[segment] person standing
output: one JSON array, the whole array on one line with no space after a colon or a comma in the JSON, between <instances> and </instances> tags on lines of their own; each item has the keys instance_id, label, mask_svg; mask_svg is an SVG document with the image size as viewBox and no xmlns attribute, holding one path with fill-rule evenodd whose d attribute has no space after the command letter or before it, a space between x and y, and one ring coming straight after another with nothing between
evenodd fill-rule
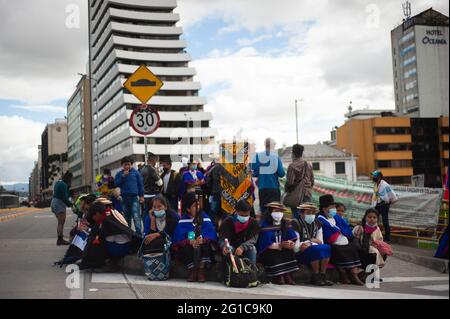
<instances>
[{"instance_id":1,"label":"person standing","mask_svg":"<svg viewBox=\"0 0 450 319\"><path fill-rule=\"evenodd\" d=\"M198 164L195 162L191 162L188 167L188 171L184 172L182 179L183 184L181 185L183 186L181 192L183 197L185 193L195 193L199 194L203 192L201 187L205 184L205 178L203 174L198 170Z\"/></svg>"},{"instance_id":2,"label":"person standing","mask_svg":"<svg viewBox=\"0 0 450 319\"><path fill-rule=\"evenodd\" d=\"M376 209L380 214L382 218L383 226L385 234L384 239L385 242L390 242L391 238L391 232L389 220L389 215L390 205L398 200L396 193L392 190L391 186L383 179L383 175L381 171L377 170L371 173L374 184L374 190L372 200L372 207Z\"/></svg>"},{"instance_id":3,"label":"person standing","mask_svg":"<svg viewBox=\"0 0 450 319\"><path fill-rule=\"evenodd\" d=\"M56 182L54 186L52 199L51 204L51 210L57 218L57 246L65 245L69 245L70 243L64 239L63 234L66 217L66 211L67 207L72 207L73 205L69 198L69 190L72 178L72 174L68 171L63 175L62 179Z\"/></svg>"},{"instance_id":4,"label":"person standing","mask_svg":"<svg viewBox=\"0 0 450 319\"><path fill-rule=\"evenodd\" d=\"M152 206L152 202L153 198L161 194L163 183L162 179L160 177L156 168L156 165L159 160L158 156L150 152L147 156L147 164L142 168L140 172L142 176L143 180L144 188L144 195L145 201L143 211L143 215L147 215L149 211Z\"/></svg>"},{"instance_id":5,"label":"person standing","mask_svg":"<svg viewBox=\"0 0 450 319\"><path fill-rule=\"evenodd\" d=\"M163 194L165 198L169 201L170 208L178 214L179 208L179 201L178 201L181 182L181 176L176 171L172 169L172 160L168 159L160 162L163 168L163 172L160 176L163 182L162 194Z\"/></svg>"},{"instance_id":6,"label":"person standing","mask_svg":"<svg viewBox=\"0 0 450 319\"><path fill-rule=\"evenodd\" d=\"M122 169L115 175L115 185L121 189L122 205L124 213L124 216L130 228L133 219L136 231L140 236L142 233L142 221L140 213L140 204L144 203L144 192L143 179L139 172L134 168L132 166L132 159L128 157L124 157L121 161Z\"/></svg>"},{"instance_id":7,"label":"person standing","mask_svg":"<svg viewBox=\"0 0 450 319\"><path fill-rule=\"evenodd\" d=\"M213 162L210 167L207 171L206 176L206 182L207 188L209 195L209 208L210 216L213 220L216 225L218 225L221 218L222 220L221 203L221 196L222 188L220 182L221 175L223 174L223 167Z\"/></svg>"},{"instance_id":8,"label":"person standing","mask_svg":"<svg viewBox=\"0 0 450 319\"><path fill-rule=\"evenodd\" d=\"M266 213L267 209L266 205L272 202L278 202L281 200L281 196L279 178L285 177L285 172L280 158L275 152L275 147L276 143L272 138L267 138L265 142L265 152L257 153L255 158L252 163L253 177L257 178L257 186L259 190L259 198L261 211Z\"/></svg>"},{"instance_id":9,"label":"person standing","mask_svg":"<svg viewBox=\"0 0 450 319\"><path fill-rule=\"evenodd\" d=\"M298 220L300 211L297 207L301 204L312 201L312 192L314 184L314 177L312 165L303 159L304 146L296 143L292 148L292 156L293 162L288 166L287 175L287 180L285 185L285 189L287 193L287 196L292 195L293 204L285 203L291 210L294 218Z\"/></svg>"}]
</instances>

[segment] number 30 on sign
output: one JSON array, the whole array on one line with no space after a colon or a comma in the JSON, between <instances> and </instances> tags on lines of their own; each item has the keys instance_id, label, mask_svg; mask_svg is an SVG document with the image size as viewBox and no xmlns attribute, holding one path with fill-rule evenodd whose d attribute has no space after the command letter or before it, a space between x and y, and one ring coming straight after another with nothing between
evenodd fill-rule
<instances>
[{"instance_id":1,"label":"number 30 on sign","mask_svg":"<svg viewBox=\"0 0 450 319\"><path fill-rule=\"evenodd\" d=\"M131 115L130 120L130 126L138 133L145 136L154 133L160 126L160 117L158 111L153 107L149 105L142 105L135 109Z\"/></svg>"}]
</instances>

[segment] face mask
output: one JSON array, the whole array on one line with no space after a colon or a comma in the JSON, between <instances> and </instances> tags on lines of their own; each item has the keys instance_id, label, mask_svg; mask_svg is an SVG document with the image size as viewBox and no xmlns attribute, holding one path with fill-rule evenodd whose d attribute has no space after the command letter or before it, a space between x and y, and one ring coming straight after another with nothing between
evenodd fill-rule
<instances>
[{"instance_id":1,"label":"face mask","mask_svg":"<svg viewBox=\"0 0 450 319\"><path fill-rule=\"evenodd\" d=\"M161 218L165 217L166 213L165 210L160 210L162 211L154 211L154 216L157 218Z\"/></svg>"},{"instance_id":2,"label":"face mask","mask_svg":"<svg viewBox=\"0 0 450 319\"><path fill-rule=\"evenodd\" d=\"M197 170L197 166L195 165L194 164L191 168L192 172L193 171Z\"/></svg>"},{"instance_id":3,"label":"face mask","mask_svg":"<svg viewBox=\"0 0 450 319\"><path fill-rule=\"evenodd\" d=\"M245 217L243 216L237 215L237 219L240 223L244 224L248 222L250 218L250 216Z\"/></svg>"},{"instance_id":4,"label":"face mask","mask_svg":"<svg viewBox=\"0 0 450 319\"><path fill-rule=\"evenodd\" d=\"M336 208L333 208L329 210L329 215L334 218L337 214L337 212Z\"/></svg>"},{"instance_id":5,"label":"face mask","mask_svg":"<svg viewBox=\"0 0 450 319\"><path fill-rule=\"evenodd\" d=\"M306 223L311 224L314 222L315 218L315 216L313 215L306 215L305 218L304 217Z\"/></svg>"},{"instance_id":6,"label":"face mask","mask_svg":"<svg viewBox=\"0 0 450 319\"><path fill-rule=\"evenodd\" d=\"M275 223L280 223L284 216L284 213L282 212L274 212L272 213L271 214L272 218L274 219Z\"/></svg>"}]
</instances>

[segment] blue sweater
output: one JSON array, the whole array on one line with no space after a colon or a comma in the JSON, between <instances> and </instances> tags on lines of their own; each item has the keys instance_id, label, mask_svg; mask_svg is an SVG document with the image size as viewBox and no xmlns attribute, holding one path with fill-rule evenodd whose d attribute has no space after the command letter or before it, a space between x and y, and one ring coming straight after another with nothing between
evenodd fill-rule
<instances>
[{"instance_id":1,"label":"blue sweater","mask_svg":"<svg viewBox=\"0 0 450 319\"><path fill-rule=\"evenodd\" d=\"M261 152L257 154L255 159L252 164L253 176L258 178L258 189L280 189L279 178L285 177L285 173L280 157L274 153Z\"/></svg>"},{"instance_id":2,"label":"blue sweater","mask_svg":"<svg viewBox=\"0 0 450 319\"><path fill-rule=\"evenodd\" d=\"M132 168L129 172L128 176L124 176L124 171L122 170L117 173L115 177L115 185L121 189L121 193L122 197L133 197L140 196L140 197L144 196L143 178L139 172L136 169Z\"/></svg>"}]
</instances>

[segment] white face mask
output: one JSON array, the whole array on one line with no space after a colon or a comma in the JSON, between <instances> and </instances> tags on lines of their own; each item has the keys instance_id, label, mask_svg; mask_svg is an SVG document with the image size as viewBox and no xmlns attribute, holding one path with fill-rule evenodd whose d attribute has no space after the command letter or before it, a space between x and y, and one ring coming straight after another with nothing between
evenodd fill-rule
<instances>
[{"instance_id":1,"label":"white face mask","mask_svg":"<svg viewBox=\"0 0 450 319\"><path fill-rule=\"evenodd\" d=\"M315 215L305 215L304 219L306 223L311 224L313 223L315 219Z\"/></svg>"},{"instance_id":2,"label":"white face mask","mask_svg":"<svg viewBox=\"0 0 450 319\"><path fill-rule=\"evenodd\" d=\"M271 215L273 219L275 224L280 224L284 216L284 213L282 212L272 212Z\"/></svg>"}]
</instances>

